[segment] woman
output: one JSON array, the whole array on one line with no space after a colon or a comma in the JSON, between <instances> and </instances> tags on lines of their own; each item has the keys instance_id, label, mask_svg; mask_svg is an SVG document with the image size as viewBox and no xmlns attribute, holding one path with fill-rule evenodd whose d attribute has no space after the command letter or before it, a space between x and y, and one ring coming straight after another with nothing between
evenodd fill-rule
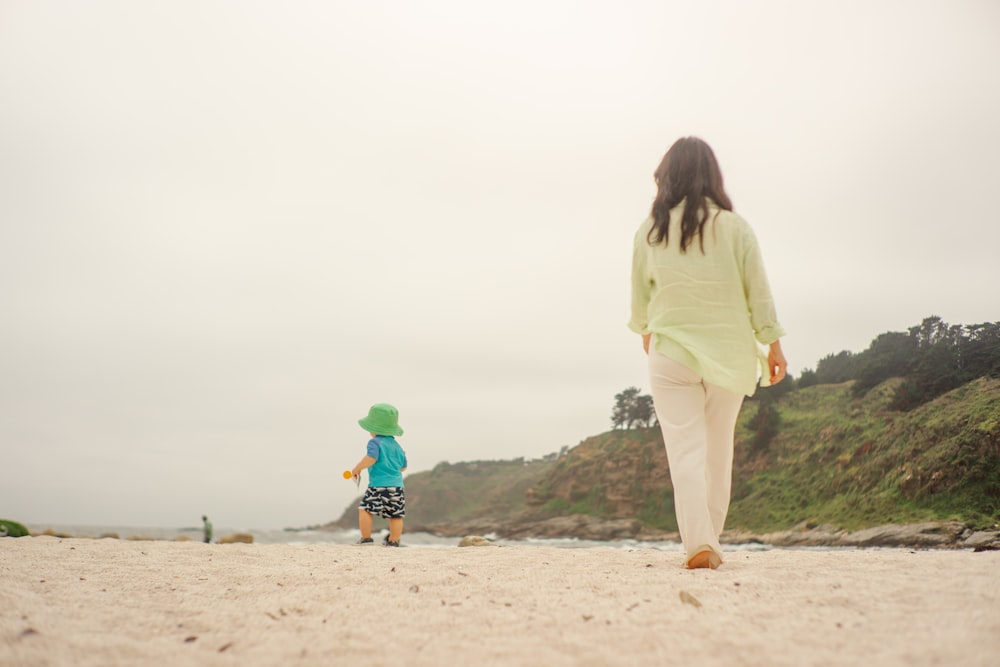
<instances>
[{"instance_id":1,"label":"woman","mask_svg":"<svg viewBox=\"0 0 1000 667\"><path fill-rule=\"evenodd\" d=\"M649 218L641 225L634 238L631 329L641 335L648 358L652 396L667 452L679 531L686 551L687 568L717 568L722 562L720 540L730 500L735 425L744 395L753 395L760 365L762 387L782 381L787 365L778 340L785 333L778 320L757 241L748 223L732 211L732 205L723 187L721 171L710 147L699 138L680 138L667 152L654 175L658 190ZM769 346L766 359L758 343Z\"/></svg>"}]
</instances>

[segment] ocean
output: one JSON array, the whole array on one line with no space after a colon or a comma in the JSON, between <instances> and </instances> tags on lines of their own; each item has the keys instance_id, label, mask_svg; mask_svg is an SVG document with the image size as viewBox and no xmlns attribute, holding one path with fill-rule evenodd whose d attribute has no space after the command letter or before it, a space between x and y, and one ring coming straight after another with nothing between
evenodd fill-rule
<instances>
[{"instance_id":1,"label":"ocean","mask_svg":"<svg viewBox=\"0 0 1000 667\"><path fill-rule=\"evenodd\" d=\"M104 535L112 534L123 540L134 539L172 540L184 538L200 542L204 538L201 526L176 528L111 526L53 525L26 524L34 534L50 530L55 533L80 538L98 538ZM357 529L343 530L267 529L234 529L223 527L215 527L213 541L235 532L253 534L255 544L287 544L300 545L323 544L352 544L360 538ZM502 539L492 535L485 535L499 545L516 546L542 546L564 548L650 549L668 552L682 552L681 543L672 541L642 541L629 539L609 541L584 540L573 538L546 538L515 540ZM404 531L402 542L405 547L441 548L458 546L459 537L440 537L428 533ZM723 545L723 551L759 551L770 550L769 546L756 543ZM386 530L372 534L378 543Z\"/></svg>"}]
</instances>

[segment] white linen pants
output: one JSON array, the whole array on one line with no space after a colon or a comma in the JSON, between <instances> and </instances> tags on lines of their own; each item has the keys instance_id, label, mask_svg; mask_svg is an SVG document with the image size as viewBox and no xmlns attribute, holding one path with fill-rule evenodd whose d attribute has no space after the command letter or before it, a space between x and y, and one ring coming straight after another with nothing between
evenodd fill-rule
<instances>
[{"instance_id":1,"label":"white linen pants","mask_svg":"<svg viewBox=\"0 0 1000 667\"><path fill-rule=\"evenodd\" d=\"M722 562L722 550L719 541L729 507L731 489L735 426L743 400L742 395L705 382L699 375L685 366L651 349L648 360L653 401L665 444L674 496L674 502L679 531L688 559L705 550L713 551L712 561L717 565Z\"/></svg>"}]
</instances>

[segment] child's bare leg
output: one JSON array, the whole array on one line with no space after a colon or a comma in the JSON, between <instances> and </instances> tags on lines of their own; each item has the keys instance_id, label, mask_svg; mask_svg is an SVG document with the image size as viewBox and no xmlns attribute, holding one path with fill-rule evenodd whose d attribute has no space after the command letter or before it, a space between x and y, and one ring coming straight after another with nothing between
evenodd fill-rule
<instances>
[{"instance_id":1,"label":"child's bare leg","mask_svg":"<svg viewBox=\"0 0 1000 667\"><path fill-rule=\"evenodd\" d=\"M403 529L403 518L389 518L389 540L397 542L400 540Z\"/></svg>"},{"instance_id":2,"label":"child's bare leg","mask_svg":"<svg viewBox=\"0 0 1000 667\"><path fill-rule=\"evenodd\" d=\"M373 519L370 513L363 509L359 509L359 528L363 539L371 538Z\"/></svg>"}]
</instances>

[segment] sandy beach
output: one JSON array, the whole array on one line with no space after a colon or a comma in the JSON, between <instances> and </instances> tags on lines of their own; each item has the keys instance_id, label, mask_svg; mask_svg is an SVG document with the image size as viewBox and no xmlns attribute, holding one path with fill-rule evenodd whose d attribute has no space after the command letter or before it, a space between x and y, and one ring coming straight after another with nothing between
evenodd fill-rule
<instances>
[{"instance_id":1,"label":"sandy beach","mask_svg":"<svg viewBox=\"0 0 1000 667\"><path fill-rule=\"evenodd\" d=\"M584 665L997 665L1000 647L1000 552L883 550L779 550L731 553L718 571L682 570L679 554L640 549L521 547L388 548L335 545L208 545L190 542L151 542L33 537L0 539L0 664L11 667L145 665Z\"/></svg>"}]
</instances>

